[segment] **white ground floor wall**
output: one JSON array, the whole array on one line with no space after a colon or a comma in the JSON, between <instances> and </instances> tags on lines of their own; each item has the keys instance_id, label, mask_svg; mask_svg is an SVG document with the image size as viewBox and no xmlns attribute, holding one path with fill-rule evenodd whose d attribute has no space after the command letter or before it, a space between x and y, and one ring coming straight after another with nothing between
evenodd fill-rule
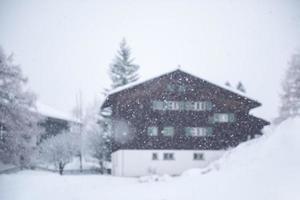
<instances>
[{"instance_id":1,"label":"white ground floor wall","mask_svg":"<svg viewBox=\"0 0 300 200\"><path fill-rule=\"evenodd\" d=\"M225 151L223 150L119 150L112 153L112 174L116 176L123 176L132 177L143 176L153 174L162 174L179 175L184 171L193 168L201 168L205 167L213 161L221 157ZM164 154L171 153L175 156L173 160L164 160ZM199 160L194 159L194 153L203 154L203 159ZM158 160L153 160L153 154L156 153Z\"/></svg>"}]
</instances>

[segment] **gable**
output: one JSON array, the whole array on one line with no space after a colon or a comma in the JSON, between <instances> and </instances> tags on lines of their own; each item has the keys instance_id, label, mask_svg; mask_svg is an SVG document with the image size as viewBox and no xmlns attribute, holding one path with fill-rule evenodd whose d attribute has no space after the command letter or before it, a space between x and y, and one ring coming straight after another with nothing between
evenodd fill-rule
<instances>
[{"instance_id":1,"label":"gable","mask_svg":"<svg viewBox=\"0 0 300 200\"><path fill-rule=\"evenodd\" d=\"M164 99L170 98L174 98L178 97L198 100L202 98L214 99L217 104L228 105L236 108L239 107L243 107L249 109L257 107L261 105L260 103L254 100L232 91L195 76L191 74L178 69L178 70L173 71L151 79L141 82L137 82L118 88L115 90L111 91L109 95L101 107L104 108L114 104L118 102L122 102L122 104L137 101L138 99L149 98L153 99L157 98ZM177 89L182 86L186 88L186 92L182 93ZM175 90L173 93L169 91L169 86L173 84Z\"/></svg>"}]
</instances>

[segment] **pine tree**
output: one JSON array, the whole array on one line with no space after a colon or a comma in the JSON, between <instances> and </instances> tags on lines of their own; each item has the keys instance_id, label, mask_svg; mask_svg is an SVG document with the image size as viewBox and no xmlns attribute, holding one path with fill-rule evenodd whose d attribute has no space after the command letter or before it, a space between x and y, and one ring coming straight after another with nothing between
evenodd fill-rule
<instances>
[{"instance_id":1,"label":"pine tree","mask_svg":"<svg viewBox=\"0 0 300 200\"><path fill-rule=\"evenodd\" d=\"M0 124L1 128L0 133L1 134L0 141L0 159L2 162L11 163L22 166L28 165L34 144L34 140L42 131L42 130L38 123L41 118L34 110L35 98L34 94L25 90L24 87L26 86L27 80L23 75L20 67L14 64L13 61L12 56L7 57L0 47Z\"/></svg>"},{"instance_id":2,"label":"pine tree","mask_svg":"<svg viewBox=\"0 0 300 200\"><path fill-rule=\"evenodd\" d=\"M227 87L231 87L231 85L229 81L226 81L225 84Z\"/></svg>"},{"instance_id":3,"label":"pine tree","mask_svg":"<svg viewBox=\"0 0 300 200\"><path fill-rule=\"evenodd\" d=\"M246 93L246 90L243 84L241 84L243 83L239 81L237 86L236 89L244 93Z\"/></svg>"},{"instance_id":4,"label":"pine tree","mask_svg":"<svg viewBox=\"0 0 300 200\"><path fill-rule=\"evenodd\" d=\"M110 66L109 71L110 78L112 82L110 89L104 89L104 95L108 94L110 90L114 89L127 84L137 81L139 78L138 71L141 66L134 64L134 60L131 56L131 50L126 41L124 37L120 44L120 46L116 56ZM95 132L94 139L94 143L100 143L104 146L100 149L98 148L94 149L94 157L98 158L100 163L102 163L103 157L110 157L111 149L111 134L109 130L103 131L105 129L102 129L102 133L100 135ZM109 117L103 118L101 117L98 122L101 127L110 127L111 122ZM108 134L103 134L105 131ZM99 114L101 115L101 110Z\"/></svg>"},{"instance_id":5,"label":"pine tree","mask_svg":"<svg viewBox=\"0 0 300 200\"><path fill-rule=\"evenodd\" d=\"M124 39L123 39L120 44L120 49L119 49L115 58L110 66L109 73L112 82L111 89L115 89L116 88L138 80L139 77L137 72L139 69L139 65L137 65L133 63L134 59L132 58L131 57L131 50L127 44L126 40Z\"/></svg>"},{"instance_id":6,"label":"pine tree","mask_svg":"<svg viewBox=\"0 0 300 200\"><path fill-rule=\"evenodd\" d=\"M290 63L285 75L285 78L282 84L282 88L283 92L281 96L281 104L279 112L279 118L277 119L277 123L278 123L290 117L300 116L300 53L293 55Z\"/></svg>"}]
</instances>

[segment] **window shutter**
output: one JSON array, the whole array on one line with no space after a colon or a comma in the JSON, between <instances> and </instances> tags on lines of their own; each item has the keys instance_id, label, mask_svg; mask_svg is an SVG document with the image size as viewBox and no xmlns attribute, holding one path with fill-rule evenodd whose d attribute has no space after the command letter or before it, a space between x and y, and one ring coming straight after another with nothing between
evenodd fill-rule
<instances>
[{"instance_id":1,"label":"window shutter","mask_svg":"<svg viewBox=\"0 0 300 200\"><path fill-rule=\"evenodd\" d=\"M191 127L185 127L185 135L187 136L191 136Z\"/></svg>"},{"instance_id":2,"label":"window shutter","mask_svg":"<svg viewBox=\"0 0 300 200\"><path fill-rule=\"evenodd\" d=\"M207 102L205 103L206 107L206 110L210 110L208 111L212 110L212 102Z\"/></svg>"},{"instance_id":3,"label":"window shutter","mask_svg":"<svg viewBox=\"0 0 300 200\"><path fill-rule=\"evenodd\" d=\"M219 120L219 114L214 114L213 119L214 122L218 122Z\"/></svg>"},{"instance_id":4,"label":"window shutter","mask_svg":"<svg viewBox=\"0 0 300 200\"><path fill-rule=\"evenodd\" d=\"M209 116L208 119L208 123L214 123L214 116Z\"/></svg>"},{"instance_id":5,"label":"window shutter","mask_svg":"<svg viewBox=\"0 0 300 200\"><path fill-rule=\"evenodd\" d=\"M235 115L232 113L230 113L229 116L229 120L230 122L234 122L235 120Z\"/></svg>"},{"instance_id":6,"label":"window shutter","mask_svg":"<svg viewBox=\"0 0 300 200\"><path fill-rule=\"evenodd\" d=\"M212 127L207 127L207 131L206 135L208 136L212 136L213 131Z\"/></svg>"}]
</instances>

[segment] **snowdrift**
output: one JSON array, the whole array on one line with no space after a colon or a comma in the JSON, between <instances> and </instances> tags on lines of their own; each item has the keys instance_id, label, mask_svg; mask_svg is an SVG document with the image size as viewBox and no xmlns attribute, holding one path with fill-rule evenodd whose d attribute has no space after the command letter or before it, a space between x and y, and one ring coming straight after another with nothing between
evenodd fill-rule
<instances>
[{"instance_id":1,"label":"snowdrift","mask_svg":"<svg viewBox=\"0 0 300 200\"><path fill-rule=\"evenodd\" d=\"M212 168L218 169L222 171L237 171L235 170L246 171L253 170L270 172L279 173L284 173L285 171L296 170L294 171L300 170L300 155L299 157L300 149L300 117L291 119L284 122L277 127L272 127L268 130L267 130L265 135L261 137L242 144L236 148L226 154L220 160L213 164Z\"/></svg>"},{"instance_id":2,"label":"snowdrift","mask_svg":"<svg viewBox=\"0 0 300 200\"><path fill-rule=\"evenodd\" d=\"M226 172L233 171L243 171L245 172L254 170L278 173L285 171L296 170L300 170L300 117L296 118L290 119L276 127L272 127L266 130L264 135L258 138L241 144L237 147L228 152L219 160L211 164L208 168L200 170L201 169L192 169L183 173L183 175L189 175L204 174L209 172L218 171Z\"/></svg>"}]
</instances>

